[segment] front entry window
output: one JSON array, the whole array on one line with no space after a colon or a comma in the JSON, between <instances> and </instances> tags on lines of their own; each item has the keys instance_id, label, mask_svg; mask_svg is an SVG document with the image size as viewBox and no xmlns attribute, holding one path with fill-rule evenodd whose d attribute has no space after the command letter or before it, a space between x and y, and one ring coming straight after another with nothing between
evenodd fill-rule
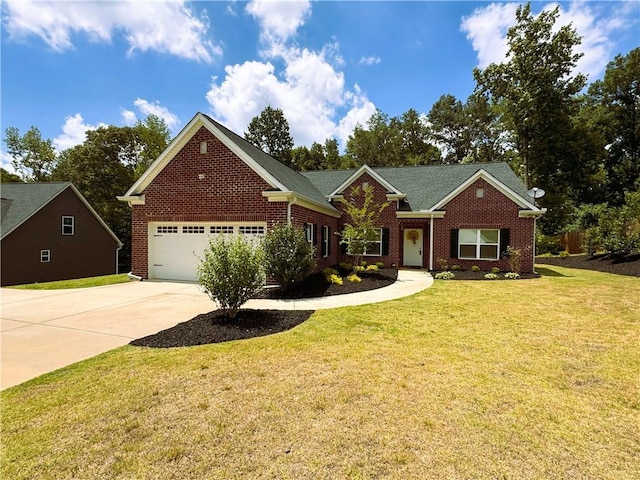
<instances>
[{"instance_id":1,"label":"front entry window","mask_svg":"<svg viewBox=\"0 0 640 480\"><path fill-rule=\"evenodd\" d=\"M459 229L459 259L467 259L498 260L500 230L494 229Z\"/></svg>"}]
</instances>

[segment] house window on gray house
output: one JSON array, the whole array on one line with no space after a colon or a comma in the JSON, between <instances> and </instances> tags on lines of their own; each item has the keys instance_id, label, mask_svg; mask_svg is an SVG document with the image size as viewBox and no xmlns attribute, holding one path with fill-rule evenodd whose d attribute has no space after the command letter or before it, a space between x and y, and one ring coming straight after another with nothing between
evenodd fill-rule
<instances>
[{"instance_id":1,"label":"house window on gray house","mask_svg":"<svg viewBox=\"0 0 640 480\"><path fill-rule=\"evenodd\" d=\"M40 255L40 259L41 263L49 263L51 259L51 254L50 250L41 250Z\"/></svg>"},{"instance_id":2,"label":"house window on gray house","mask_svg":"<svg viewBox=\"0 0 640 480\"><path fill-rule=\"evenodd\" d=\"M499 250L500 230L494 229L459 229L459 253L458 258L463 259L496 260L499 258Z\"/></svg>"},{"instance_id":3,"label":"house window on gray house","mask_svg":"<svg viewBox=\"0 0 640 480\"><path fill-rule=\"evenodd\" d=\"M62 216L62 235L74 235L75 231L75 220L73 216Z\"/></svg>"}]
</instances>

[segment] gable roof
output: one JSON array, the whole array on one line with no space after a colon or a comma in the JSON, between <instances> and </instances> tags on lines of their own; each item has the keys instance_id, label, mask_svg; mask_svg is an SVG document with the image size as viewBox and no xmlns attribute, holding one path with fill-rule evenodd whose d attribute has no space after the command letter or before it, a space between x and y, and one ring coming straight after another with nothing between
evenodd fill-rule
<instances>
[{"instance_id":1,"label":"gable roof","mask_svg":"<svg viewBox=\"0 0 640 480\"><path fill-rule=\"evenodd\" d=\"M198 113L193 118L181 131L165 150L142 175L122 198L123 200L134 196L143 194L146 188L200 128L205 127L270 185L274 190L284 192L297 194L326 209L337 211L334 207L330 205L324 195L304 176L283 164L205 114Z\"/></svg>"},{"instance_id":2,"label":"gable roof","mask_svg":"<svg viewBox=\"0 0 640 480\"><path fill-rule=\"evenodd\" d=\"M54 182L50 183L4 183L0 185L0 195L2 199L1 238L4 238L42 209L65 190L70 188L120 246L122 243L81 194L71 182Z\"/></svg>"},{"instance_id":3,"label":"gable roof","mask_svg":"<svg viewBox=\"0 0 640 480\"><path fill-rule=\"evenodd\" d=\"M411 211L434 211L456 195L466 186L477 178L483 178L508 196L522 207L527 209L538 210L529 200L525 186L506 163L477 163L473 164L431 165L374 168L373 171L396 189L406 196L406 201L411 207ZM344 188L357 178L358 170L349 170L321 171L311 171L302 173L327 197L337 192L338 188Z\"/></svg>"}]
</instances>

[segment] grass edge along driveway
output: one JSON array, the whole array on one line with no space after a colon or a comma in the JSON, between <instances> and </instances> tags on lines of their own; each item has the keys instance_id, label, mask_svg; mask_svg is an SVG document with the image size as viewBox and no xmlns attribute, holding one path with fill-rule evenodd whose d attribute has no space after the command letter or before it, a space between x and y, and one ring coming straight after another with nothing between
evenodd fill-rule
<instances>
[{"instance_id":1,"label":"grass edge along driveway","mask_svg":"<svg viewBox=\"0 0 640 480\"><path fill-rule=\"evenodd\" d=\"M640 368L640 279L557 267L543 267L541 279L510 282L463 281L437 282L432 288L411 297L380 304L316 312L306 323L278 335L224 344L162 350L124 347L57 371L2 392L2 478L276 478L280 479L449 478L581 478L640 479L640 450L638 380Z\"/></svg>"}]
</instances>

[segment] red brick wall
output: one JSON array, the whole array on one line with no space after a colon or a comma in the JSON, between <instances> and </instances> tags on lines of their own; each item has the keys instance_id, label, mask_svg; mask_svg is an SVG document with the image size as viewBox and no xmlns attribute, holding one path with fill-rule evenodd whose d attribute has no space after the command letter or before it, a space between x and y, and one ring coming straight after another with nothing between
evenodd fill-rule
<instances>
[{"instance_id":1,"label":"red brick wall","mask_svg":"<svg viewBox=\"0 0 640 480\"><path fill-rule=\"evenodd\" d=\"M471 260L451 259L450 244L451 229L472 228L503 229L507 227L510 231L510 240L509 244L513 247L522 249L523 255L521 272L526 273L533 272L533 253L532 249L533 235L533 218L518 218L519 206L483 179L479 179L448 203L444 209L446 213L444 218L434 220L434 268L438 270L437 258L448 259L449 265L457 264L466 270L473 265L477 265L483 270L489 270L496 265L502 271L509 271L509 264L507 260L490 261L486 260ZM484 198L476 198L476 191L479 187L484 189Z\"/></svg>"},{"instance_id":2,"label":"red brick wall","mask_svg":"<svg viewBox=\"0 0 640 480\"><path fill-rule=\"evenodd\" d=\"M316 250L317 270L321 270L327 267L333 266L338 263L338 257L340 249L339 242L339 236L335 234L338 230L338 219L308 209L294 204L292 207L292 222L302 227L305 223L316 224ZM331 230L330 243L331 241L330 254L328 257L323 257L322 230L323 226L329 226Z\"/></svg>"},{"instance_id":3,"label":"red brick wall","mask_svg":"<svg viewBox=\"0 0 640 480\"><path fill-rule=\"evenodd\" d=\"M248 222L262 221L267 222L282 221L286 220L287 202L270 202L262 195L263 191L272 189L268 183L250 168L203 126L164 168L145 190L145 205L133 205L132 236L132 272L146 279L148 275L148 223L159 221L184 222L188 221L209 222L221 221ZM207 153L200 154L200 144L203 140L207 142Z\"/></svg>"},{"instance_id":4,"label":"red brick wall","mask_svg":"<svg viewBox=\"0 0 640 480\"><path fill-rule=\"evenodd\" d=\"M402 265L401 249L399 247L402 238L400 230L400 223L396 215L396 201L390 203L381 213L380 218L379 227L389 229L389 255L383 256L366 256L363 260L369 263L381 262L388 266L394 265L398 266ZM366 173L353 183L353 186L361 186L366 181L374 190L374 200L376 204L381 204L387 201L386 194L387 190L368 174ZM353 257L340 253L339 257L339 261L351 262ZM335 201L334 206L343 213L344 207L341 202ZM348 223L350 218L344 213L340 224ZM360 194L358 207L364 202L364 194ZM345 198L347 198L351 188L350 186L345 193Z\"/></svg>"}]
</instances>

